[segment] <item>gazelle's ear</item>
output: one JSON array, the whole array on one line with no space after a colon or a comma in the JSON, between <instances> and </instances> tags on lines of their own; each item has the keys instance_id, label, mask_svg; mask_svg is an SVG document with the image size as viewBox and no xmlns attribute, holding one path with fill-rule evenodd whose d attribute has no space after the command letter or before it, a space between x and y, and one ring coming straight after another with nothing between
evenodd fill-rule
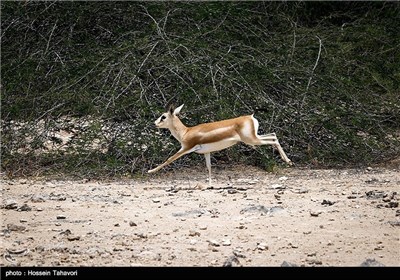
<instances>
[{"instance_id":1,"label":"gazelle's ear","mask_svg":"<svg viewBox=\"0 0 400 280\"><path fill-rule=\"evenodd\" d=\"M167 112L171 115L175 114L174 113L175 107L173 104L169 104L167 110Z\"/></svg>"},{"instance_id":2,"label":"gazelle's ear","mask_svg":"<svg viewBox=\"0 0 400 280\"><path fill-rule=\"evenodd\" d=\"M183 103L182 105L176 108L173 113L175 115L179 114L181 110L184 105Z\"/></svg>"}]
</instances>

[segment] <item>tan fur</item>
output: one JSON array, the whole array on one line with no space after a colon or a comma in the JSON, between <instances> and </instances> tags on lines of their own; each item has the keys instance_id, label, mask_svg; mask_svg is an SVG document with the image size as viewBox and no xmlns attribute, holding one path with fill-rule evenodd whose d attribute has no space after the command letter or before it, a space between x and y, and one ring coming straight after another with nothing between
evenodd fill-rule
<instances>
[{"instance_id":1,"label":"tan fur","mask_svg":"<svg viewBox=\"0 0 400 280\"><path fill-rule=\"evenodd\" d=\"M193 152L205 154L207 166L209 173L209 183L211 186L211 172L210 153L216 151L224 149L233 145L241 141L249 145L263 145L267 144L275 146L278 150L283 160L289 164L291 164L290 160L282 149L276 136L274 133L259 136L257 135L256 126L258 129L258 122L253 115L249 115L215 122L200 124L192 127L188 127L183 124L177 116L184 105L181 106L164 114L155 121L155 125L160 128L168 128L172 134L181 144L181 149L174 155L170 157L167 161L155 168L148 171L150 173L155 172L182 156L189 153Z\"/></svg>"}]
</instances>

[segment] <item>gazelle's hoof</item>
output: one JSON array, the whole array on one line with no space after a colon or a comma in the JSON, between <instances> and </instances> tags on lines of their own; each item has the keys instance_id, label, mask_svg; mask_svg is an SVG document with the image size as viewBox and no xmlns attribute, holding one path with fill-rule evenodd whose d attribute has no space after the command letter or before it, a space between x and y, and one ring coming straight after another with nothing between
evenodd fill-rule
<instances>
[{"instance_id":1,"label":"gazelle's hoof","mask_svg":"<svg viewBox=\"0 0 400 280\"><path fill-rule=\"evenodd\" d=\"M195 189L198 190L203 190L207 189L207 186L201 183L197 183L195 186Z\"/></svg>"}]
</instances>

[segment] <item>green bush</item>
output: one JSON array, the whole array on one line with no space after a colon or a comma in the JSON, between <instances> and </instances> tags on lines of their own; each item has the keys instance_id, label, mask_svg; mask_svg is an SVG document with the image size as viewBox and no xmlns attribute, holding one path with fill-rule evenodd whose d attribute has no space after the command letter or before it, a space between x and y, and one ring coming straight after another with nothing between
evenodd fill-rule
<instances>
[{"instance_id":1,"label":"green bush","mask_svg":"<svg viewBox=\"0 0 400 280\"><path fill-rule=\"evenodd\" d=\"M16 175L62 173L85 176L142 174L178 150L178 144L167 131L156 132L154 121L163 111L168 102L185 103L181 119L188 125L228 118L255 112L262 132L276 132L285 151L294 162L307 165L328 166L360 166L385 161L399 156L400 111L399 96L400 70L399 3L395 2L102 2L25 2L3 1L1 5L2 21L1 152L1 170ZM214 160L228 159L235 162L253 164L270 170L281 162L277 153L265 147L252 150L242 144L214 155ZM193 156L173 163L203 161L203 157Z\"/></svg>"}]
</instances>

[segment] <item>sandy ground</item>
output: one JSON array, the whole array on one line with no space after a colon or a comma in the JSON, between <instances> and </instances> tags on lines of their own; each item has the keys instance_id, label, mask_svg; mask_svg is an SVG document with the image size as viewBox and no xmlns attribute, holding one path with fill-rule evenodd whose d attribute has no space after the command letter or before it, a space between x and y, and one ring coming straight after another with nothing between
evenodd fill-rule
<instances>
[{"instance_id":1,"label":"sandy ground","mask_svg":"<svg viewBox=\"0 0 400 280\"><path fill-rule=\"evenodd\" d=\"M236 167L232 165L213 167L214 182L211 189L205 181L207 174L204 168L180 168L165 170L145 178L113 181L29 179L8 180L1 178L1 232L0 263L1 267L22 266L141 266L161 267L198 266L400 266L400 170L394 167L332 170L314 170L298 167L281 169L273 173L246 166Z\"/></svg>"}]
</instances>

